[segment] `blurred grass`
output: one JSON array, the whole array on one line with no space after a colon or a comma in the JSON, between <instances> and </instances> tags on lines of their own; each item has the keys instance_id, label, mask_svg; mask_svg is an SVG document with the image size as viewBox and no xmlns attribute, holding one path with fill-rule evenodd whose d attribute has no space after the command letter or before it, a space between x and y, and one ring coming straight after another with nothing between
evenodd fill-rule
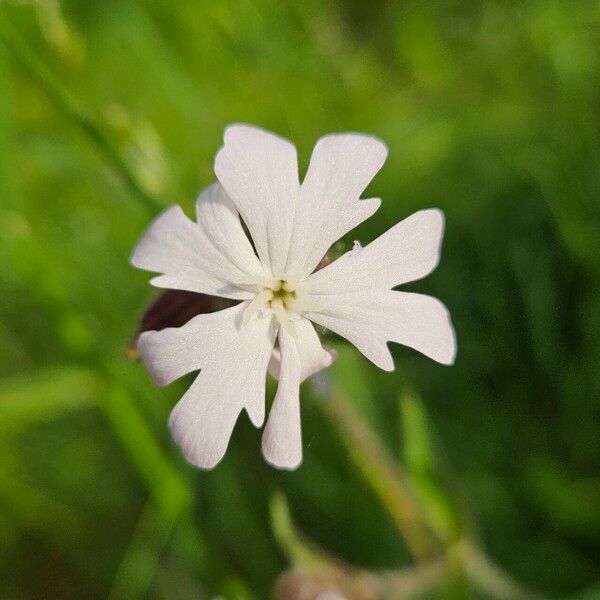
<instances>
[{"instance_id":1,"label":"blurred grass","mask_svg":"<svg viewBox=\"0 0 600 600\"><path fill-rule=\"evenodd\" d=\"M368 193L385 199L381 211L351 236L367 242L416 209L437 205L447 213L447 230L442 265L428 280L409 286L442 298L451 310L459 339L459 359L452 369L443 368L404 348L394 348L397 372L383 374L350 348L341 345L331 381L383 452L398 460L402 481L436 548L464 548L465 538L476 549L434 593L434 598L517 597L513 581L552 597L597 598L600 567L600 378L600 167L600 4L588 1L454 2L217 1L113 0L102 2L0 2L0 599L17 598L266 598L287 563L269 518L269 498L277 489L285 493L295 525L311 540L348 563L376 572L410 567L410 545L382 490L377 466L335 417L322 386L303 386L304 464L296 474L280 473L262 464L258 433L241 418L225 461L212 473L189 469L168 437L165 417L186 383L157 391L141 368L122 357L141 312L153 296L145 275L127 266L131 247L158 207L177 201L189 209L197 191L212 180L212 160L225 124L240 120L266 126L296 141L303 171L316 137L333 130L368 131L387 140L391 157Z\"/></svg>"}]
</instances>

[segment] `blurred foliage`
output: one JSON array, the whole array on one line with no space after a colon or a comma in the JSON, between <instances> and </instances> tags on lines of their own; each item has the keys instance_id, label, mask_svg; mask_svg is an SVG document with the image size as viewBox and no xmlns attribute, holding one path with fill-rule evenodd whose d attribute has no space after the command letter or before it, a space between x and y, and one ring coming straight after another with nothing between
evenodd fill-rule
<instances>
[{"instance_id":1,"label":"blurred foliage","mask_svg":"<svg viewBox=\"0 0 600 600\"><path fill-rule=\"evenodd\" d=\"M434 556L448 557L443 578L427 598L527 597L525 590L582 600L600 597L600 81L600 3L589 0L374 1L168 0L1 0L0 13L0 599L32 598L266 598L292 558L284 541L297 540L282 496L274 496L275 531L271 526L268 500L281 489L298 530L333 557L374 573L415 567L409 522L427 532ZM237 121L261 124L295 140L304 171L315 139L328 131L357 130L380 135L391 147L388 162L367 192L384 198L383 207L351 237L367 242L416 209L437 205L448 217L443 261L434 275L409 287L441 297L451 309L460 344L456 366L444 368L405 348L394 347L397 371L382 373L351 348L341 345L336 366L303 389L304 464L295 474L274 471L260 459L259 433L241 418L225 459L213 472L198 472L187 466L168 437L165 418L187 382L158 391L141 368L122 354L155 292L127 262L133 244L158 208L177 201L189 210L196 193L213 179L212 162L224 125ZM397 513L398 492L408 503Z\"/></svg>"}]
</instances>

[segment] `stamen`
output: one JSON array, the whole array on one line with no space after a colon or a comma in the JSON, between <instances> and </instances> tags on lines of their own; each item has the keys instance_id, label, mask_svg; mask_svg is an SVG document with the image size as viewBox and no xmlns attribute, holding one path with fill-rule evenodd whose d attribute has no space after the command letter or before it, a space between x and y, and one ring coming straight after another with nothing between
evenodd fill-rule
<instances>
[{"instance_id":1,"label":"stamen","mask_svg":"<svg viewBox=\"0 0 600 600\"><path fill-rule=\"evenodd\" d=\"M276 280L270 280L263 286L260 281L254 283L257 289L257 293L253 300L249 303L244 313L243 320L244 325L249 323L255 318L257 314L270 308L282 327L288 328L290 320L298 320L301 316L297 309L297 291L295 285L286 280L280 279Z\"/></svg>"}]
</instances>

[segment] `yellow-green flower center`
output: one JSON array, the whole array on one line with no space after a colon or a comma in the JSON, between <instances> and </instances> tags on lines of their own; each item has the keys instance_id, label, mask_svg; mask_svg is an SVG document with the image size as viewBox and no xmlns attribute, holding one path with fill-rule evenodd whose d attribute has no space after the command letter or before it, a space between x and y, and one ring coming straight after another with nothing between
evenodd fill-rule
<instances>
[{"instance_id":1,"label":"yellow-green flower center","mask_svg":"<svg viewBox=\"0 0 600 600\"><path fill-rule=\"evenodd\" d=\"M258 313L270 308L281 323L287 322L290 313L295 314L294 308L297 298L297 293L295 287L285 280L278 279L270 282L267 281L261 284L257 293L246 309L244 316L244 322L247 323Z\"/></svg>"},{"instance_id":2,"label":"yellow-green flower center","mask_svg":"<svg viewBox=\"0 0 600 600\"><path fill-rule=\"evenodd\" d=\"M291 289L287 281L283 280L278 280L270 289L272 296L268 302L272 305L274 303L283 305L284 308L290 308L296 298L296 293L294 289Z\"/></svg>"}]
</instances>

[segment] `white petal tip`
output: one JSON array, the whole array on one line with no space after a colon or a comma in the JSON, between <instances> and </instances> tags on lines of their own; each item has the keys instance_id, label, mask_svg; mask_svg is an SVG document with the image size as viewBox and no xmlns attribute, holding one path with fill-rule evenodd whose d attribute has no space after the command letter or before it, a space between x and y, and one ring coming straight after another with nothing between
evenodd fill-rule
<instances>
[{"instance_id":1,"label":"white petal tip","mask_svg":"<svg viewBox=\"0 0 600 600\"><path fill-rule=\"evenodd\" d=\"M187 462L195 468L207 471L213 469L220 463L224 456L222 456L217 459L206 459L203 457L197 457L194 453L188 454L182 450L182 454Z\"/></svg>"},{"instance_id":2,"label":"white petal tip","mask_svg":"<svg viewBox=\"0 0 600 600\"><path fill-rule=\"evenodd\" d=\"M454 364L457 356L457 344L456 333L452 324L450 313L448 309L440 302L443 309L445 327L444 328L444 341L437 356L433 357L437 362L446 366L450 366Z\"/></svg>"},{"instance_id":3,"label":"white petal tip","mask_svg":"<svg viewBox=\"0 0 600 600\"><path fill-rule=\"evenodd\" d=\"M449 354L443 355L436 359L439 363L446 366L450 366L454 365L456 360L457 350L456 346L454 346Z\"/></svg>"},{"instance_id":4,"label":"white petal tip","mask_svg":"<svg viewBox=\"0 0 600 600\"><path fill-rule=\"evenodd\" d=\"M256 408L252 407L244 407L247 413L250 421L255 428L260 428L264 425L265 415L264 402L261 407Z\"/></svg>"},{"instance_id":5,"label":"white petal tip","mask_svg":"<svg viewBox=\"0 0 600 600\"><path fill-rule=\"evenodd\" d=\"M296 470L302 463L302 454L298 455L278 455L276 452L271 454L271 448L265 448L263 444L262 452L264 459L270 465L278 469L292 471Z\"/></svg>"},{"instance_id":6,"label":"white petal tip","mask_svg":"<svg viewBox=\"0 0 600 600\"><path fill-rule=\"evenodd\" d=\"M155 331L145 331L140 334L136 343L136 349L138 350L142 364L146 367L152 381L157 387L164 387L172 383L173 378L168 376L160 367L154 355L152 341L155 335L160 332Z\"/></svg>"},{"instance_id":7,"label":"white petal tip","mask_svg":"<svg viewBox=\"0 0 600 600\"><path fill-rule=\"evenodd\" d=\"M216 467L224 457L226 449L214 451L208 451L204 449L198 444L198 440L190 439L189 434L186 436L181 434L180 426L176 418L171 417L169 420L169 428L174 442L178 445L183 456L188 463L197 468L204 470L210 470Z\"/></svg>"},{"instance_id":8,"label":"white petal tip","mask_svg":"<svg viewBox=\"0 0 600 600\"><path fill-rule=\"evenodd\" d=\"M369 210L371 211L369 215L370 216L376 212L381 206L382 202L381 198L367 198L369 199L359 200L361 203L365 203L369 206Z\"/></svg>"},{"instance_id":9,"label":"white petal tip","mask_svg":"<svg viewBox=\"0 0 600 600\"><path fill-rule=\"evenodd\" d=\"M255 140L262 137L264 139L265 137L278 139L291 145L291 142L285 138L262 127L255 125L243 123L234 123L226 126L223 133L223 139L225 144L236 141L235 138L244 138L244 141L250 141L251 136Z\"/></svg>"},{"instance_id":10,"label":"white petal tip","mask_svg":"<svg viewBox=\"0 0 600 600\"><path fill-rule=\"evenodd\" d=\"M366 134L349 132L347 133L339 133L329 134L319 139L315 148L319 147L336 146L340 145L348 150L355 152L359 152L363 155L369 157L375 167L375 171L373 175L383 166L388 155L388 145L376 136Z\"/></svg>"},{"instance_id":11,"label":"white petal tip","mask_svg":"<svg viewBox=\"0 0 600 600\"><path fill-rule=\"evenodd\" d=\"M223 135L224 140L231 136L241 132L254 132L271 133L266 130L258 126L250 124L239 122L241 123L232 123L228 125L224 128Z\"/></svg>"},{"instance_id":12,"label":"white petal tip","mask_svg":"<svg viewBox=\"0 0 600 600\"><path fill-rule=\"evenodd\" d=\"M287 424L275 406L275 413L272 408L267 424L263 433L261 445L263 457L269 464L279 469L292 470L296 469L301 464L303 455L302 448L302 441L299 418L299 414L291 421Z\"/></svg>"},{"instance_id":13,"label":"white petal tip","mask_svg":"<svg viewBox=\"0 0 600 600\"><path fill-rule=\"evenodd\" d=\"M445 213L440 209L438 208L422 209L416 213L421 215L429 221L430 227L437 229L435 230L443 231L445 224Z\"/></svg>"},{"instance_id":14,"label":"white petal tip","mask_svg":"<svg viewBox=\"0 0 600 600\"><path fill-rule=\"evenodd\" d=\"M387 353L379 356L367 356L376 366L383 370L387 372L391 372L395 371L395 365L394 360L389 349L386 344Z\"/></svg>"},{"instance_id":15,"label":"white petal tip","mask_svg":"<svg viewBox=\"0 0 600 600\"><path fill-rule=\"evenodd\" d=\"M145 232L141 237L134 248L130 256L130 264L136 268L153 271L153 270L147 263L148 255L152 253L152 236L162 229L167 228L173 221L177 222L182 217L186 220L185 214L181 206L174 204L161 211L152 221Z\"/></svg>"}]
</instances>

